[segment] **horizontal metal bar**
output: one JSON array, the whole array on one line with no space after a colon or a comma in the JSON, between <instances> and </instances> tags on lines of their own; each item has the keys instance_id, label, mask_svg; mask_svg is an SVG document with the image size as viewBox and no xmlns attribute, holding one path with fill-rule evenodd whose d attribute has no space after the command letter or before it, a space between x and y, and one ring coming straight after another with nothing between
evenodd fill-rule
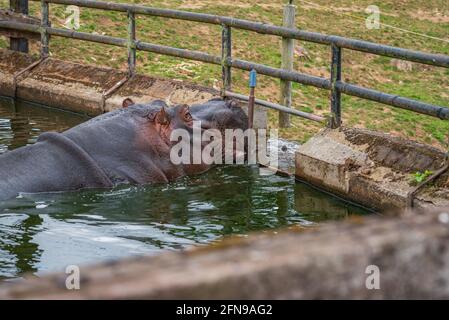
<instances>
[{"instance_id":1,"label":"horizontal metal bar","mask_svg":"<svg viewBox=\"0 0 449 320\"><path fill-rule=\"evenodd\" d=\"M439 106L425 103L395 95L385 93L342 82L337 82L336 87L343 93L353 96L369 100L415 112L436 117L445 120L449 119L449 108Z\"/></svg>"},{"instance_id":2,"label":"horizontal metal bar","mask_svg":"<svg viewBox=\"0 0 449 320\"><path fill-rule=\"evenodd\" d=\"M329 42L339 47L367 53L390 57L424 64L442 67L449 68L449 55L427 53L419 51L390 46L354 39L337 36L328 36Z\"/></svg>"},{"instance_id":3,"label":"horizontal metal bar","mask_svg":"<svg viewBox=\"0 0 449 320\"><path fill-rule=\"evenodd\" d=\"M374 54L442 67L449 68L449 56L440 54L433 54L383 45L365 41L337 36L328 35L312 32L277 26L269 24L222 16L184 11L149 7L138 5L85 0L47 0L48 3L71 5L75 5L83 7L116 11L155 16L220 25L226 25L235 28L266 34L329 45L333 44L339 47Z\"/></svg>"},{"instance_id":4,"label":"horizontal metal bar","mask_svg":"<svg viewBox=\"0 0 449 320\"><path fill-rule=\"evenodd\" d=\"M292 71L288 71L242 60L236 59L232 59L223 62L228 66L247 71L255 70L260 74L313 86L324 89L330 89L330 80L308 75ZM188 59L219 65L223 64L222 63L221 57L208 54L202 52L176 48L138 41L136 43L136 49L144 51ZM127 40L125 39L101 35L97 35L65 29L50 28L46 28L49 34L52 35L89 41L118 46L123 47L127 47ZM40 32L42 26L31 25L20 23L15 23L0 21L0 28L2 27L33 32Z\"/></svg>"},{"instance_id":5,"label":"horizontal metal bar","mask_svg":"<svg viewBox=\"0 0 449 320\"><path fill-rule=\"evenodd\" d=\"M305 74L300 73L293 71L288 71L283 69L275 68L264 65L237 59L233 59L230 61L226 61L226 64L230 65L235 68L248 71L256 70L258 74L261 74L281 79L295 82L307 85L313 86L318 88L330 90L331 85L330 80L323 78L312 76Z\"/></svg>"},{"instance_id":6,"label":"horizontal metal bar","mask_svg":"<svg viewBox=\"0 0 449 320\"><path fill-rule=\"evenodd\" d=\"M263 100L259 99L255 99L255 103L266 107L287 113L304 118L314 121L320 122L324 122L326 119L323 117L309 113L300 111L277 104L273 103ZM225 91L225 96L230 97L236 98L245 101L249 101L249 96L228 91Z\"/></svg>"},{"instance_id":7,"label":"horizontal metal bar","mask_svg":"<svg viewBox=\"0 0 449 320\"><path fill-rule=\"evenodd\" d=\"M31 32L36 33L40 33L42 29L47 30L49 35L71 38L88 41L123 47L127 47L127 40L125 39L107 36L81 32L65 29L61 29L49 27L45 27L37 25L33 25L24 23L11 22L7 21L0 21L0 28L12 29Z\"/></svg>"},{"instance_id":8,"label":"horizontal metal bar","mask_svg":"<svg viewBox=\"0 0 449 320\"><path fill-rule=\"evenodd\" d=\"M373 90L345 83L340 81L336 83L336 88L343 93L397 107L445 119L449 119L449 109L444 107L432 105L410 99ZM254 69L260 74L285 80L291 81L324 89L330 90L331 86L330 80L322 78L276 68L237 59L225 60L226 65L243 70L249 71ZM162 54L219 65L223 64L220 57L200 52L141 42L136 42L136 48L140 50ZM127 47L127 39L113 37L48 27L48 34L58 36L77 39L123 47ZM40 33L43 27L38 25L5 21L0 21L0 28L12 29Z\"/></svg>"},{"instance_id":9,"label":"horizontal metal bar","mask_svg":"<svg viewBox=\"0 0 449 320\"><path fill-rule=\"evenodd\" d=\"M15 30L21 31L25 31L33 33L40 33L40 25L36 25L32 24L17 22L6 20L0 20L0 28Z\"/></svg>"},{"instance_id":10,"label":"horizontal metal bar","mask_svg":"<svg viewBox=\"0 0 449 320\"><path fill-rule=\"evenodd\" d=\"M76 39L107 44L120 47L126 47L128 43L126 39L112 37L83 32L80 32L66 29L62 29L47 27L47 28L37 25L15 22L4 21L0 21L0 28L20 30L29 32L40 33L42 29L47 29L48 34L61 37L70 38Z\"/></svg>"},{"instance_id":11,"label":"horizontal metal bar","mask_svg":"<svg viewBox=\"0 0 449 320\"><path fill-rule=\"evenodd\" d=\"M219 65L221 65L221 59L220 57L201 52L184 49L175 48L161 45L154 44L143 42L138 41L136 44L136 48L139 50L161 54L177 57L209 63Z\"/></svg>"},{"instance_id":12,"label":"horizontal metal bar","mask_svg":"<svg viewBox=\"0 0 449 320\"><path fill-rule=\"evenodd\" d=\"M51 35L65 37L94 42L111 45L122 47L127 47L128 41L125 39L107 36L88 33L80 32L69 30L53 28L47 28L49 34Z\"/></svg>"}]
</instances>

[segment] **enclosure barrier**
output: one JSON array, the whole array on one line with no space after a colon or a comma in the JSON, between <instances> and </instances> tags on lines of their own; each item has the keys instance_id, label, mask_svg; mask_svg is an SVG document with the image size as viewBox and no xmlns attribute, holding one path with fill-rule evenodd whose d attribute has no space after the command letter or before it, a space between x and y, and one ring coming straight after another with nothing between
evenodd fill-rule
<instances>
[{"instance_id":1,"label":"enclosure barrier","mask_svg":"<svg viewBox=\"0 0 449 320\"><path fill-rule=\"evenodd\" d=\"M147 7L138 5L85 0L41 0L42 8L42 15L41 26L31 25L23 23L0 21L0 28L41 33L41 53L43 57L48 56L49 35L77 39L128 48L128 64L129 74L134 74L136 63L136 50L144 51L209 63L222 66L223 96L231 96L245 100L249 97L231 92L231 68L249 71L254 69L260 74L288 81L304 84L331 91L331 114L329 126L335 129L341 125L341 97L342 93L446 120L449 119L449 108L430 104L395 95L389 94L347 83L342 81L342 49L347 49L441 67L449 68L449 56L421 52L337 36L327 35L229 17L176 10ZM242 29L259 33L278 36L288 39L294 39L326 45L330 45L332 54L330 79L321 78L293 71L289 71L243 60L232 58L232 41L231 32L232 28ZM176 48L139 41L135 36L135 14L161 17L213 24L222 26L222 53L221 57L202 52ZM128 16L128 35L127 39L81 32L65 29L54 28L49 26L49 3L125 12ZM258 104L315 121L323 122L326 118L265 101L257 100Z\"/></svg>"}]
</instances>

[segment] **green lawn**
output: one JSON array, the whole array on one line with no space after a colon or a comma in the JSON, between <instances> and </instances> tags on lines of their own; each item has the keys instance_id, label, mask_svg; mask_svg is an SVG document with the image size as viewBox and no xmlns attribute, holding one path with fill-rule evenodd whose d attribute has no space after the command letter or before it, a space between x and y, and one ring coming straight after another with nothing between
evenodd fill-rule
<instances>
[{"instance_id":1,"label":"green lawn","mask_svg":"<svg viewBox=\"0 0 449 320\"><path fill-rule=\"evenodd\" d=\"M297 27L301 29L356 38L396 46L435 53L449 54L449 5L446 0L409 1L397 0L384 0L375 2L381 8L381 22L447 40L439 41L385 27L378 30L370 30L365 27L365 8L372 4L371 0L298 1L297 6ZM345 81L443 106L449 106L449 70L412 63L412 70L402 71L388 58L345 50L343 58L343 77ZM447 122L355 98L343 96L343 116L345 124L388 132L445 148L449 126ZM138 16L138 40L197 50L219 55L221 46L221 29L216 26L159 18ZM225 15L277 24L282 22L282 0L223 0L201 0L127 1L121 0L115 2L126 2ZM218 85L222 68L193 61L183 60L147 53L138 52L138 72L160 76L186 80L208 86ZM51 42L51 56L61 59L126 69L126 49L54 37ZM235 57L280 67L280 38L245 31L233 30L233 52ZM81 31L124 37L126 36L126 14L81 8ZM306 49L310 58L305 60L296 57L295 69L301 72L329 77L330 47L309 43L299 42L296 44ZM329 112L329 92L294 83L294 108L323 115ZM294 116L291 129L281 129L281 136L300 141L306 140L319 129L320 125ZM278 103L278 80L260 76L257 96ZM64 6L51 5L51 19L53 26L61 27L67 15ZM247 73L235 70L233 74L234 91L247 93ZM277 127L277 113L269 111L270 127ZM40 3L32 2L30 10L33 15L39 16ZM0 47L7 47L7 40L0 37ZM8 1L0 0L0 6L7 7ZM38 44L33 44L33 52L38 53Z\"/></svg>"}]
</instances>

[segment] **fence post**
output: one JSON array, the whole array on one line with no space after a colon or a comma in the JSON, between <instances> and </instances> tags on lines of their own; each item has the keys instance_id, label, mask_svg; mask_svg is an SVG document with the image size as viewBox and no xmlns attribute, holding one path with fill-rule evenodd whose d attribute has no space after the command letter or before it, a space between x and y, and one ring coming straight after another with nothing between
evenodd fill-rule
<instances>
[{"instance_id":1,"label":"fence post","mask_svg":"<svg viewBox=\"0 0 449 320\"><path fill-rule=\"evenodd\" d=\"M49 4L45 0L41 0L41 58L45 58L48 57L49 53L49 36L47 30L44 28L49 27Z\"/></svg>"},{"instance_id":2,"label":"fence post","mask_svg":"<svg viewBox=\"0 0 449 320\"><path fill-rule=\"evenodd\" d=\"M128 11L128 72L130 77L134 75L135 74L136 62L136 45L135 41L136 39L136 34L135 15L132 11Z\"/></svg>"},{"instance_id":3,"label":"fence post","mask_svg":"<svg viewBox=\"0 0 449 320\"><path fill-rule=\"evenodd\" d=\"M294 46L295 42L294 39L282 38L282 59L281 68L289 71L293 71ZM290 81L280 80L280 104L290 108L292 100L292 84ZM290 28L295 28L295 16L296 6L292 4L293 0L289 0L289 3L284 6L283 22L283 26ZM290 127L290 115L287 113L279 112L279 127L284 128Z\"/></svg>"},{"instance_id":4,"label":"fence post","mask_svg":"<svg viewBox=\"0 0 449 320\"><path fill-rule=\"evenodd\" d=\"M336 85L338 81L341 81L341 73L342 69L341 67L342 49L334 44L332 44L331 47L332 54L331 75L331 118L329 124L330 128L337 128L341 126L341 93Z\"/></svg>"},{"instance_id":5,"label":"fence post","mask_svg":"<svg viewBox=\"0 0 449 320\"><path fill-rule=\"evenodd\" d=\"M232 80L231 75L231 67L227 64L232 58L232 42L231 27L226 25L222 25L222 96L225 97L225 91L231 91Z\"/></svg>"},{"instance_id":6,"label":"fence post","mask_svg":"<svg viewBox=\"0 0 449 320\"><path fill-rule=\"evenodd\" d=\"M15 38L11 37L10 40L10 50L18 51L21 52L28 53L29 50L28 41L26 38ZM28 0L10 0L9 2L11 10L17 13L25 14L28 15Z\"/></svg>"},{"instance_id":7,"label":"fence post","mask_svg":"<svg viewBox=\"0 0 449 320\"><path fill-rule=\"evenodd\" d=\"M248 103L248 128L251 129L253 128L254 118L255 95L255 89L257 82L257 73L254 69L250 71L249 80L250 93Z\"/></svg>"}]
</instances>

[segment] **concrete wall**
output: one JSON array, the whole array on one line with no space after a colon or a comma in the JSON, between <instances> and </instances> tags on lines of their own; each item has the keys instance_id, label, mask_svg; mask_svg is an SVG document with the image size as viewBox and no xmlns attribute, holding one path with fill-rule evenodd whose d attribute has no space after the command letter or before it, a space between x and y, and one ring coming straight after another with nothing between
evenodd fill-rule
<instances>
[{"instance_id":1,"label":"concrete wall","mask_svg":"<svg viewBox=\"0 0 449 320\"><path fill-rule=\"evenodd\" d=\"M185 252L167 253L152 257L141 257L88 267L80 267L80 290L67 290L65 286L66 274L61 272L0 287L0 299L125 299L129 298L148 299L417 299L449 298L449 230L448 226L449 214L443 211L437 211L432 213L407 215L403 217L372 217L337 223L308 231L279 231L277 235L269 234L255 234L246 239L228 239L217 245L189 250ZM379 290L371 290L366 287L367 277L374 272L365 273L371 264L379 268Z\"/></svg>"},{"instance_id":2,"label":"concrete wall","mask_svg":"<svg viewBox=\"0 0 449 320\"><path fill-rule=\"evenodd\" d=\"M435 171L444 165L445 154L439 150L430 146L373 131L350 128L343 128L335 130L325 129L299 148L296 154L296 177L300 180L306 181L314 185L353 201L375 209L382 210L402 208L406 207L408 194L415 188L413 174L418 171L422 172L426 170ZM425 188L416 195L415 206L424 208L428 207L449 206L448 173L441 176L435 183Z\"/></svg>"}]
</instances>

